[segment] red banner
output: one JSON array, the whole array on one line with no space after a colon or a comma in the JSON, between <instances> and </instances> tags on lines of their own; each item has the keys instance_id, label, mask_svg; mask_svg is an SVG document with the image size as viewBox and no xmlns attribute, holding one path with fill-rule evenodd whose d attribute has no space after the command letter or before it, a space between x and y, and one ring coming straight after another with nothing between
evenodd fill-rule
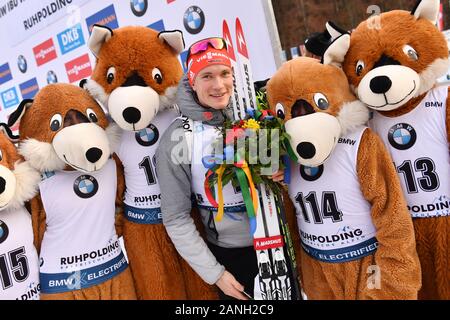
<instances>
[{"instance_id":1,"label":"red banner","mask_svg":"<svg viewBox=\"0 0 450 320\"><path fill-rule=\"evenodd\" d=\"M276 236L263 238L258 238L254 239L254 246L255 250L263 250L276 248L283 247L284 244L283 237L280 235Z\"/></svg>"}]
</instances>

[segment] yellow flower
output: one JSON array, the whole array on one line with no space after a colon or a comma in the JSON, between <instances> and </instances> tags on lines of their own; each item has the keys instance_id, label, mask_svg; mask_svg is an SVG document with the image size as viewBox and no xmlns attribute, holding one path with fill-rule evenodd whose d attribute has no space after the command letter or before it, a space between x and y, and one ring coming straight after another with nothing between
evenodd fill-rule
<instances>
[{"instance_id":1,"label":"yellow flower","mask_svg":"<svg viewBox=\"0 0 450 320\"><path fill-rule=\"evenodd\" d=\"M260 125L259 122L254 119L249 119L244 121L245 122L243 126L243 128L249 129L253 129L255 130L260 129Z\"/></svg>"}]
</instances>

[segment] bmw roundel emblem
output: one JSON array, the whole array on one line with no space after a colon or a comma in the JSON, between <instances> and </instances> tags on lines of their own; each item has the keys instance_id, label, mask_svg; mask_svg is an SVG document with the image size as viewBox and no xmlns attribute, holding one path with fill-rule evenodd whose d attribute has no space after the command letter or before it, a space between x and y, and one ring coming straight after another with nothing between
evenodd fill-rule
<instances>
[{"instance_id":1,"label":"bmw roundel emblem","mask_svg":"<svg viewBox=\"0 0 450 320\"><path fill-rule=\"evenodd\" d=\"M130 6L132 11L135 16L139 17L143 16L146 12L148 7L148 0L130 0Z\"/></svg>"},{"instance_id":2,"label":"bmw roundel emblem","mask_svg":"<svg viewBox=\"0 0 450 320\"><path fill-rule=\"evenodd\" d=\"M137 142L141 145L145 147L148 147L153 145L158 141L159 137L159 132L157 128L157 127L152 124L151 124L146 128L141 130L135 133L135 137Z\"/></svg>"},{"instance_id":3,"label":"bmw roundel emblem","mask_svg":"<svg viewBox=\"0 0 450 320\"><path fill-rule=\"evenodd\" d=\"M410 125L406 123L400 123L391 127L388 133L388 139L391 145L395 148L399 150L405 150L410 148L416 143L417 135L415 129Z\"/></svg>"},{"instance_id":4,"label":"bmw roundel emblem","mask_svg":"<svg viewBox=\"0 0 450 320\"><path fill-rule=\"evenodd\" d=\"M74 185L74 192L80 197L84 199L90 198L94 196L97 192L99 186L97 181L93 176L87 175L81 175L75 180Z\"/></svg>"},{"instance_id":5,"label":"bmw roundel emblem","mask_svg":"<svg viewBox=\"0 0 450 320\"><path fill-rule=\"evenodd\" d=\"M323 173L324 169L324 167L325 166L321 165L318 167L309 167L301 165L299 171L300 169L300 174L303 179L307 181L314 181L320 178Z\"/></svg>"},{"instance_id":6,"label":"bmw roundel emblem","mask_svg":"<svg viewBox=\"0 0 450 320\"><path fill-rule=\"evenodd\" d=\"M205 16L201 8L200 8L196 6L191 6L185 11L184 16L184 26L189 33L193 34L197 34L201 32L204 26L205 22Z\"/></svg>"},{"instance_id":7,"label":"bmw roundel emblem","mask_svg":"<svg viewBox=\"0 0 450 320\"><path fill-rule=\"evenodd\" d=\"M49 84L53 84L58 82L57 76L56 75L54 71L50 70L47 74L47 83Z\"/></svg>"},{"instance_id":8,"label":"bmw roundel emblem","mask_svg":"<svg viewBox=\"0 0 450 320\"><path fill-rule=\"evenodd\" d=\"M24 73L27 71L27 62L24 56L23 55L19 55L18 60L18 67L21 72Z\"/></svg>"},{"instance_id":9,"label":"bmw roundel emblem","mask_svg":"<svg viewBox=\"0 0 450 320\"><path fill-rule=\"evenodd\" d=\"M3 243L7 238L9 234L9 230L7 224L0 220L0 243Z\"/></svg>"}]
</instances>

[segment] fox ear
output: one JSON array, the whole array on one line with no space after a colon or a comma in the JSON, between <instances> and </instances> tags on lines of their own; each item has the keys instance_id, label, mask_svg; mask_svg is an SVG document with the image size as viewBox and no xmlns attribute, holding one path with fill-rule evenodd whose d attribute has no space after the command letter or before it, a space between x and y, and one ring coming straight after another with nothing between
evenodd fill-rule
<instances>
[{"instance_id":1,"label":"fox ear","mask_svg":"<svg viewBox=\"0 0 450 320\"><path fill-rule=\"evenodd\" d=\"M419 0L415 7L412 11L411 14L415 16L416 19L426 19L430 21L435 25L438 19L440 8L440 1L438 0Z\"/></svg>"},{"instance_id":2,"label":"fox ear","mask_svg":"<svg viewBox=\"0 0 450 320\"><path fill-rule=\"evenodd\" d=\"M178 54L180 54L185 48L185 44L182 31L178 30L174 30L170 31L163 31L158 34L158 37L162 43L166 43Z\"/></svg>"},{"instance_id":3,"label":"fox ear","mask_svg":"<svg viewBox=\"0 0 450 320\"><path fill-rule=\"evenodd\" d=\"M9 126L8 125L4 123L0 123L0 132L3 132L5 135L11 142L16 143L19 141L19 136L14 135L11 130Z\"/></svg>"},{"instance_id":4,"label":"fox ear","mask_svg":"<svg viewBox=\"0 0 450 320\"><path fill-rule=\"evenodd\" d=\"M326 24L326 29L328 33L329 33L331 37L331 41L333 41L335 40L344 34L345 34L349 33L342 28L338 26L334 23L332 21L328 21Z\"/></svg>"},{"instance_id":5,"label":"fox ear","mask_svg":"<svg viewBox=\"0 0 450 320\"><path fill-rule=\"evenodd\" d=\"M9 117L8 122L8 126L11 127L15 126L16 124L20 122L21 119L25 113L28 109L32 105L33 101L32 99L25 99L20 103L18 107Z\"/></svg>"},{"instance_id":6,"label":"fox ear","mask_svg":"<svg viewBox=\"0 0 450 320\"><path fill-rule=\"evenodd\" d=\"M113 34L113 31L109 28L108 27L95 24L93 27L91 35L88 42L88 46L92 53L97 57L100 51L103 44L110 40Z\"/></svg>"},{"instance_id":7,"label":"fox ear","mask_svg":"<svg viewBox=\"0 0 450 320\"><path fill-rule=\"evenodd\" d=\"M342 64L350 46L350 34L344 34L335 40L328 48L325 52L321 62L325 65L332 65L338 67L342 67Z\"/></svg>"}]
</instances>

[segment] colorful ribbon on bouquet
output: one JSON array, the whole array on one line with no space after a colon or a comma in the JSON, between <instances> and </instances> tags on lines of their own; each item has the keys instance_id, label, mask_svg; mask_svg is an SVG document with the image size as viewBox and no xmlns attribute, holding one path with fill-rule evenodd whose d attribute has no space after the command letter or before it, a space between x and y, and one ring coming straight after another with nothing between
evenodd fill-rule
<instances>
[{"instance_id":1,"label":"colorful ribbon on bouquet","mask_svg":"<svg viewBox=\"0 0 450 320\"><path fill-rule=\"evenodd\" d=\"M254 221L258 207L258 194L251 175L250 169L246 161L238 161L234 163L234 172L238 180L243 197L249 219ZM218 212L216 217L216 221L220 221L223 219L224 211L224 206L223 187L222 183L224 174L226 167L225 163L220 165L216 165L208 170L205 179L204 186L206 195L210 203L218 209ZM218 203L214 196L214 191L209 186L209 180L213 175L217 175L217 186L218 188L217 193Z\"/></svg>"}]
</instances>

